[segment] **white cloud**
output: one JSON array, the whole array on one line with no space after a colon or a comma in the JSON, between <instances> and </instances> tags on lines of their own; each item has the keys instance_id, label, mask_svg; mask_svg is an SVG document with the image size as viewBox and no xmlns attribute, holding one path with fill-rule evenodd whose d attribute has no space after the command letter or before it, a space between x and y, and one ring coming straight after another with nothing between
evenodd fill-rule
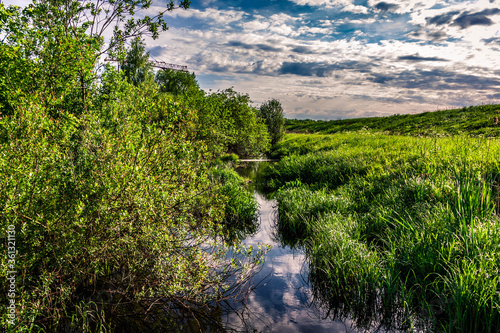
<instances>
[{"instance_id":1,"label":"white cloud","mask_svg":"<svg viewBox=\"0 0 500 333\"><path fill-rule=\"evenodd\" d=\"M350 4L346 4L342 9L341 11L344 12L350 12L360 14L367 14L369 10L367 7L359 5L355 5L351 3Z\"/></svg>"},{"instance_id":2,"label":"white cloud","mask_svg":"<svg viewBox=\"0 0 500 333\"><path fill-rule=\"evenodd\" d=\"M214 23L223 24L227 24L240 21L247 15L244 11L230 10L232 9L224 10L220 10L213 8L208 8L204 10L193 9L183 10L176 10L169 12L168 11L165 15L168 21L168 17L178 17L186 19L194 19L209 20ZM163 7L151 7L150 9L151 13L156 13Z\"/></svg>"},{"instance_id":3,"label":"white cloud","mask_svg":"<svg viewBox=\"0 0 500 333\"><path fill-rule=\"evenodd\" d=\"M367 7L359 5L354 5L354 0L289 0L299 5L304 5L329 8L338 7L342 7L341 11L345 12L360 13L366 14L369 10Z\"/></svg>"},{"instance_id":4,"label":"white cloud","mask_svg":"<svg viewBox=\"0 0 500 333\"><path fill-rule=\"evenodd\" d=\"M265 17L259 16L261 17L258 17L254 20L248 22L244 22L242 25L244 29L253 31L260 30L264 30L268 29L271 23L264 18Z\"/></svg>"}]
</instances>

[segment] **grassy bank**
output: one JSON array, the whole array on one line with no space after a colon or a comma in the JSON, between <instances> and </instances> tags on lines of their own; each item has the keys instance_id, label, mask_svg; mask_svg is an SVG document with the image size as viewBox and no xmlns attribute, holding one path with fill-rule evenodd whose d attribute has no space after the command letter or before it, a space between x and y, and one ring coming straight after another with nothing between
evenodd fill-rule
<instances>
[{"instance_id":1,"label":"grassy bank","mask_svg":"<svg viewBox=\"0 0 500 333\"><path fill-rule=\"evenodd\" d=\"M463 133L474 135L500 136L500 127L495 124L495 117L499 117L500 105L482 105L480 106L472 106L459 109L446 110L409 115L405 114L401 115L395 115L388 117L379 117L352 119L324 121L304 120L287 120L286 127L286 131L297 133L313 133L330 134L351 131L366 130L374 132L385 132L389 134L422 135L455 135Z\"/></svg>"},{"instance_id":2,"label":"grassy bank","mask_svg":"<svg viewBox=\"0 0 500 333\"><path fill-rule=\"evenodd\" d=\"M498 270L500 262L500 222L497 216L498 201L500 141L493 139L458 136L443 138L423 138L403 136L390 136L363 132L331 135L311 135L289 134L276 150L276 155L284 156L280 162L268 169L265 177L267 189L274 192L279 204L279 229L282 240L292 246L303 246L310 262L310 276L316 300L330 310L330 315L336 318L354 317L360 327L369 328L382 324L389 328L408 329L419 328L431 331L494 332L500 325L500 290Z\"/></svg>"}]
</instances>

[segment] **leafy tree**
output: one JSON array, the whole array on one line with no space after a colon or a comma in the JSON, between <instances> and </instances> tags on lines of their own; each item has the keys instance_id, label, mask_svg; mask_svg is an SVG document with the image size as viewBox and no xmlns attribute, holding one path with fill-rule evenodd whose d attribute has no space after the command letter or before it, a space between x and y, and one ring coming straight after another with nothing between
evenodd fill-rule
<instances>
[{"instance_id":1,"label":"leafy tree","mask_svg":"<svg viewBox=\"0 0 500 333\"><path fill-rule=\"evenodd\" d=\"M260 116L265 120L271 140L271 144L273 145L280 141L283 137L285 132L285 120L282 107L280 101L273 99L268 101L261 105L260 109Z\"/></svg>"},{"instance_id":2,"label":"leafy tree","mask_svg":"<svg viewBox=\"0 0 500 333\"><path fill-rule=\"evenodd\" d=\"M159 91L163 92L167 92L172 94L176 96L189 94L196 93L200 93L200 88L196 80L196 74L187 72L168 69L164 69L157 72L155 79L159 86Z\"/></svg>"},{"instance_id":3,"label":"leafy tree","mask_svg":"<svg viewBox=\"0 0 500 333\"><path fill-rule=\"evenodd\" d=\"M268 150L269 140L265 124L258 116L258 110L250 106L250 97L246 94L241 94L230 88L225 90L216 92L203 97L196 105L199 110L198 135L221 154L224 153L235 153L240 156L256 156Z\"/></svg>"},{"instance_id":4,"label":"leafy tree","mask_svg":"<svg viewBox=\"0 0 500 333\"><path fill-rule=\"evenodd\" d=\"M136 36L133 40L130 48L127 53L124 61L122 64L122 69L125 76L132 84L136 86L145 81L148 76L153 76L152 69L153 67L149 61L149 52L145 52L145 46L144 42L140 36Z\"/></svg>"},{"instance_id":5,"label":"leafy tree","mask_svg":"<svg viewBox=\"0 0 500 333\"><path fill-rule=\"evenodd\" d=\"M28 98L32 95L37 95L45 106L52 117L60 117L63 110L78 114L87 107L87 99L93 78L96 58L102 43L100 39L91 37L85 33L85 26L74 24L77 19L73 15L81 15L81 9L77 2L52 1L36 2L22 9L11 6L6 10L9 15L2 15L1 31L4 35L4 42L2 46L2 56L3 60L0 67L5 102L13 106L24 98Z\"/></svg>"}]
</instances>

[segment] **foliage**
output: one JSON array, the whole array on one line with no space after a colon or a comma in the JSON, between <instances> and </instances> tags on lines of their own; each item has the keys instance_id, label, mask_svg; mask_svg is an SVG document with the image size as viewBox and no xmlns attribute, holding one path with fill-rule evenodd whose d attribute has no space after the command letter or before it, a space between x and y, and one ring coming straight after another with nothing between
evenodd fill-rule
<instances>
[{"instance_id":1,"label":"foliage","mask_svg":"<svg viewBox=\"0 0 500 333\"><path fill-rule=\"evenodd\" d=\"M16 226L20 296L19 326L37 325L51 331L64 327L72 314L79 312L80 302L101 304L91 310L103 314L110 328L122 325L112 319L119 313L126 312L129 303L141 306L160 299L171 307L177 306L174 300L179 297L186 298L193 304L202 305L215 300L227 290L217 271L224 265L224 253L204 251L207 240L218 241L217 230L226 230L222 224L228 198L215 183L210 182L206 168L211 156L203 142L193 140L195 113L165 96L156 94L156 85L133 87L113 79L118 88L101 109L91 109L79 118L67 114L60 120L51 119L40 102L32 99L25 101L15 114L1 119L2 134L8 138L3 140L0 170L3 179L0 192L2 232L10 225ZM7 277L6 255L2 255L2 276Z\"/></svg>"},{"instance_id":2,"label":"foliage","mask_svg":"<svg viewBox=\"0 0 500 333\"><path fill-rule=\"evenodd\" d=\"M152 67L151 63L149 61L149 52L145 52L145 43L139 35L138 37L134 38L123 62L121 68L123 71L123 75L127 78L129 82L136 86L145 81L148 76L153 76Z\"/></svg>"},{"instance_id":3,"label":"foliage","mask_svg":"<svg viewBox=\"0 0 500 333\"><path fill-rule=\"evenodd\" d=\"M499 116L500 109L500 105L481 105L479 106L472 106L459 109L446 110L416 114L411 114L395 115L387 117L379 117L352 119L324 121L304 120L287 120L286 125L287 131L301 133L314 133L329 134L363 130L373 132L383 132L387 134L399 134L419 136L424 135L452 136L462 134L496 136L500 136L500 127L494 123L494 118Z\"/></svg>"},{"instance_id":4,"label":"foliage","mask_svg":"<svg viewBox=\"0 0 500 333\"><path fill-rule=\"evenodd\" d=\"M223 167L214 167L210 172L212 179L223 185L220 192L227 201L225 208L224 215L223 229L226 234L227 239L231 241L237 238L242 239L256 232L258 224L257 223L257 202L253 195L243 187L244 181L242 177L237 174L234 170Z\"/></svg>"},{"instance_id":5,"label":"foliage","mask_svg":"<svg viewBox=\"0 0 500 333\"><path fill-rule=\"evenodd\" d=\"M0 44L0 230L4 236L9 226L14 226L16 233L16 324L8 326L6 317L2 316L1 327L13 331L141 331L156 330L183 331L186 315L200 326L207 320L206 314L220 308L222 300L238 296L253 267L259 262L259 253L253 255L238 243L237 236L230 245L226 236L238 234L233 228L241 220L249 221L255 217L255 203L244 191L240 180L230 176L216 178L209 170L221 147L236 145L243 151L259 151L258 138L246 138L264 131L247 99L223 115L235 118L218 120L240 126L231 133L237 138L222 143L200 135L200 119L206 115L193 107L189 100L158 92L158 87L151 77L143 80L135 69L129 71L130 82L110 66L105 66L97 77L98 57L110 47L120 51L118 44L126 38L143 33L156 34L165 27L161 16L124 20L138 9L147 9L152 2L143 0L91 1L51 0L36 1L22 10L0 4L0 28L5 42ZM8 273L7 248L2 247L0 278L6 279ZM116 23L112 41L105 45L102 39L106 26ZM222 323L216 315L214 321L216 329L221 329ZM0 293L7 296L7 284L1 284ZM243 129L243 121L250 121L251 129ZM0 311L6 313L6 302L1 302ZM137 51L142 47L140 39L136 39ZM226 255L231 247L233 253L231 259ZM180 7L187 7L189 2L183 1ZM175 8L171 2L167 10Z\"/></svg>"},{"instance_id":6,"label":"foliage","mask_svg":"<svg viewBox=\"0 0 500 333\"><path fill-rule=\"evenodd\" d=\"M162 69L156 73L155 80L158 83L160 92L170 93L176 96L183 95L190 95L194 93L199 93L200 89L198 83L197 83L195 74L183 71L174 70L168 69Z\"/></svg>"},{"instance_id":7,"label":"foliage","mask_svg":"<svg viewBox=\"0 0 500 333\"><path fill-rule=\"evenodd\" d=\"M273 145L280 141L283 137L285 130L285 120L282 107L280 102L276 99L272 99L262 104L259 110L260 111L260 115L265 121L268 128L269 133L271 140L271 145Z\"/></svg>"},{"instance_id":8,"label":"foliage","mask_svg":"<svg viewBox=\"0 0 500 333\"><path fill-rule=\"evenodd\" d=\"M278 227L281 239L290 246L303 246L310 264L310 279L317 302L329 310L332 318L354 318L358 326L370 330L383 326L388 330L397 329L402 330L494 332L500 323L500 277L498 272L500 231L498 188L500 143L496 139L459 136L448 138L411 137L376 134L361 132L330 135L287 134L279 149L282 154L290 154L266 171L267 188L275 191L279 213Z\"/></svg>"},{"instance_id":9,"label":"foliage","mask_svg":"<svg viewBox=\"0 0 500 333\"><path fill-rule=\"evenodd\" d=\"M10 15L3 17L2 31L5 35L4 42L1 47L2 61L0 67L2 81L4 100L14 108L17 102L32 95L37 95L52 117L59 118L64 110L79 115L88 105L87 100L94 75L94 68L97 55L102 45L102 39L86 35L86 27L77 25L77 20L84 10L78 2L47 1L45 2L35 2L21 10L13 7L9 7Z\"/></svg>"},{"instance_id":10,"label":"foliage","mask_svg":"<svg viewBox=\"0 0 500 333\"><path fill-rule=\"evenodd\" d=\"M269 142L266 125L258 116L258 110L250 106L250 100L248 95L239 93L230 88L225 90L213 93L190 100L191 104L196 106L199 111L198 130L198 137L206 142L217 150L220 154L225 153L234 153L240 156L256 156L268 150Z\"/></svg>"}]
</instances>

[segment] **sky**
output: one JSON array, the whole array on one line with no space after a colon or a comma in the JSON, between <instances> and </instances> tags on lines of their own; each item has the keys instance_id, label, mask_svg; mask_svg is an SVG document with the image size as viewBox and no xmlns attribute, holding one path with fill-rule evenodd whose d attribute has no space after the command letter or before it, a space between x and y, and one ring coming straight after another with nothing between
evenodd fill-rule
<instances>
[{"instance_id":1,"label":"sky","mask_svg":"<svg viewBox=\"0 0 500 333\"><path fill-rule=\"evenodd\" d=\"M233 87L238 92L247 93L256 105L273 98L281 102L288 118L339 119L413 113L442 109L500 102L500 0L459 1L405 0L396 1L360 0L193 0L190 9L170 12L166 19L170 28L157 40L148 42L152 58L185 65L196 74L201 87L207 91Z\"/></svg>"},{"instance_id":2,"label":"sky","mask_svg":"<svg viewBox=\"0 0 500 333\"><path fill-rule=\"evenodd\" d=\"M281 101L287 118L308 119L340 119L414 113L482 104L500 103L500 0L453 1L415 0L193 0L188 10L178 9L167 13L166 19L169 29L156 40L147 39L147 47L153 59L188 66L189 71L194 72L201 87L208 92L233 87L236 91L249 95L255 106L273 98ZM166 0L153 0L153 6L145 12L154 15L166 7Z\"/></svg>"}]
</instances>

